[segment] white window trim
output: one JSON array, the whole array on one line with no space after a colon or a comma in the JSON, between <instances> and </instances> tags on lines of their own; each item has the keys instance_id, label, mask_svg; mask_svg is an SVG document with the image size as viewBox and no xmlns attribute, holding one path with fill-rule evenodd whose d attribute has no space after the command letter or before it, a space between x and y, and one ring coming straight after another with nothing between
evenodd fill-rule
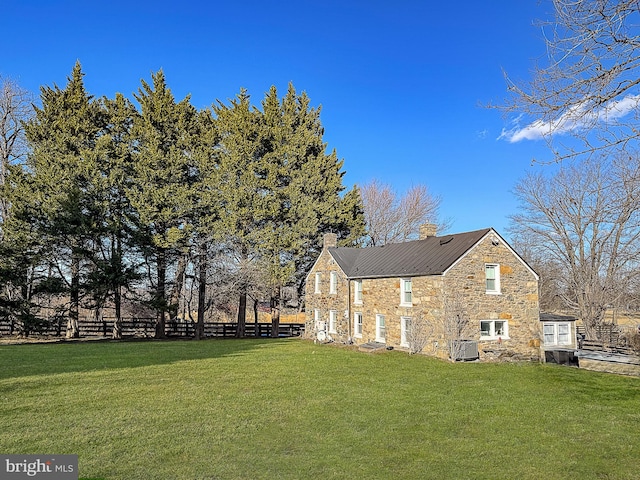
<instances>
[{"instance_id":1,"label":"white window trim","mask_svg":"<svg viewBox=\"0 0 640 480\"><path fill-rule=\"evenodd\" d=\"M412 317L402 316L404 317L400 317L401 327L401 338L400 347L410 348L409 339L409 334L411 326ZM406 322L409 322L409 328L407 328Z\"/></svg>"},{"instance_id":2,"label":"white window trim","mask_svg":"<svg viewBox=\"0 0 640 480\"><path fill-rule=\"evenodd\" d=\"M320 294L321 292L321 274L320 272L316 272L315 277L315 289L314 293L316 294Z\"/></svg>"},{"instance_id":3,"label":"white window trim","mask_svg":"<svg viewBox=\"0 0 640 480\"><path fill-rule=\"evenodd\" d=\"M573 344L572 339L572 330L570 322L545 322L543 325L543 346L569 346ZM565 342L560 342L560 334L559 330L561 325L568 327L568 340ZM553 327L553 343L547 343L546 338L545 327Z\"/></svg>"},{"instance_id":4,"label":"white window trim","mask_svg":"<svg viewBox=\"0 0 640 480\"><path fill-rule=\"evenodd\" d=\"M329 333L337 334L337 311L335 310L330 310L329 315Z\"/></svg>"},{"instance_id":5,"label":"white window trim","mask_svg":"<svg viewBox=\"0 0 640 480\"><path fill-rule=\"evenodd\" d=\"M486 294L499 295L501 294L500 269L500 264L488 263L485 266L485 284ZM486 274L488 267L493 267L495 274L495 288L491 290L487 288L486 283Z\"/></svg>"},{"instance_id":6,"label":"white window trim","mask_svg":"<svg viewBox=\"0 0 640 480\"><path fill-rule=\"evenodd\" d=\"M362 338L363 322L363 317L361 312L354 312L354 337L357 338ZM358 317L360 320L360 333L358 333L357 323Z\"/></svg>"},{"instance_id":7,"label":"white window trim","mask_svg":"<svg viewBox=\"0 0 640 480\"><path fill-rule=\"evenodd\" d=\"M360 305L363 304L363 281L361 280L354 280L354 304Z\"/></svg>"},{"instance_id":8,"label":"white window trim","mask_svg":"<svg viewBox=\"0 0 640 480\"><path fill-rule=\"evenodd\" d=\"M413 305L412 279L410 278L401 278L400 281L400 306L407 307L412 307ZM412 301L410 302L405 302L405 287L407 283L411 285L411 295Z\"/></svg>"},{"instance_id":9,"label":"white window trim","mask_svg":"<svg viewBox=\"0 0 640 480\"><path fill-rule=\"evenodd\" d=\"M331 270L330 275L330 286L329 293L332 294L337 294L337 282L338 284L337 272Z\"/></svg>"},{"instance_id":10,"label":"white window trim","mask_svg":"<svg viewBox=\"0 0 640 480\"><path fill-rule=\"evenodd\" d=\"M507 320L497 319L484 319L486 320L481 320L480 327L482 322L490 322L490 331L489 335L483 336L481 328L480 329L480 340L496 340L500 339L502 340L506 340L510 339L509 334L509 324ZM505 333L502 335L495 335L495 322L504 322L505 328Z\"/></svg>"}]
</instances>

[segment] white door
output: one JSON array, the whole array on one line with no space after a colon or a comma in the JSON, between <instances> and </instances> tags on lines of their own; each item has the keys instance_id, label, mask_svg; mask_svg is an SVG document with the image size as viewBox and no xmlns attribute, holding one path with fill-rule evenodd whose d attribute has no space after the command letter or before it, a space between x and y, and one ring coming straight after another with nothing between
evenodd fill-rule
<instances>
[{"instance_id":1,"label":"white door","mask_svg":"<svg viewBox=\"0 0 640 480\"><path fill-rule=\"evenodd\" d=\"M385 325L385 317L382 315L376 315L376 341L379 342L385 343L386 328Z\"/></svg>"},{"instance_id":2,"label":"white door","mask_svg":"<svg viewBox=\"0 0 640 480\"><path fill-rule=\"evenodd\" d=\"M405 347L409 347L409 340L411 324L411 317L401 317L401 346Z\"/></svg>"}]
</instances>

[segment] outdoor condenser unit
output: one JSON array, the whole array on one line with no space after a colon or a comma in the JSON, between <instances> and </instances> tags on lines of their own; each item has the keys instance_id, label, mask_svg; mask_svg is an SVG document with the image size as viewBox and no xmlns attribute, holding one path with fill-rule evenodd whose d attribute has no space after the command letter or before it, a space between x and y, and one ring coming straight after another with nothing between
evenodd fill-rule
<instances>
[{"instance_id":1,"label":"outdoor condenser unit","mask_svg":"<svg viewBox=\"0 0 640 480\"><path fill-rule=\"evenodd\" d=\"M458 353L456 360L461 360L465 361L470 360L475 360L479 358L478 345L477 341L467 340L457 340L456 343L460 346L456 350Z\"/></svg>"}]
</instances>

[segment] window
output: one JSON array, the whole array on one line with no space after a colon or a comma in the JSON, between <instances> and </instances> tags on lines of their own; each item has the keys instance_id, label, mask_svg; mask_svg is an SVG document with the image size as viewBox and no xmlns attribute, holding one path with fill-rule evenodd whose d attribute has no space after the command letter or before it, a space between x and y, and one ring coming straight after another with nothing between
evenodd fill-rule
<instances>
[{"instance_id":1,"label":"window","mask_svg":"<svg viewBox=\"0 0 640 480\"><path fill-rule=\"evenodd\" d=\"M315 274L315 293L317 294L321 293L321 273L319 272Z\"/></svg>"},{"instance_id":2,"label":"window","mask_svg":"<svg viewBox=\"0 0 640 480\"><path fill-rule=\"evenodd\" d=\"M377 316L376 314L376 341L379 342L383 342L384 344L386 337L386 332L385 319L384 315L382 315L378 314Z\"/></svg>"},{"instance_id":3,"label":"window","mask_svg":"<svg viewBox=\"0 0 640 480\"><path fill-rule=\"evenodd\" d=\"M401 279L401 303L400 301L401 306L412 306L412 279Z\"/></svg>"},{"instance_id":4,"label":"window","mask_svg":"<svg viewBox=\"0 0 640 480\"><path fill-rule=\"evenodd\" d=\"M411 324L411 317L401 317L401 340L400 345L403 347L410 347L410 341L409 343Z\"/></svg>"},{"instance_id":5,"label":"window","mask_svg":"<svg viewBox=\"0 0 640 480\"><path fill-rule=\"evenodd\" d=\"M329 333L337 333L337 311L332 309L329 313Z\"/></svg>"},{"instance_id":6,"label":"window","mask_svg":"<svg viewBox=\"0 0 640 480\"><path fill-rule=\"evenodd\" d=\"M545 346L562 345L571 345L571 328L570 323L566 322L567 323L545 323L543 326L544 344Z\"/></svg>"},{"instance_id":7,"label":"window","mask_svg":"<svg viewBox=\"0 0 640 480\"><path fill-rule=\"evenodd\" d=\"M330 272L330 289L329 293L332 294L336 294L337 292L337 274L335 271L331 271L333 272Z\"/></svg>"},{"instance_id":8,"label":"window","mask_svg":"<svg viewBox=\"0 0 640 480\"><path fill-rule=\"evenodd\" d=\"M363 302L363 287L362 280L355 280L354 285L354 303L357 304L362 304Z\"/></svg>"},{"instance_id":9,"label":"window","mask_svg":"<svg viewBox=\"0 0 640 480\"><path fill-rule=\"evenodd\" d=\"M355 313L354 314L354 336L358 338L362 338L363 328L363 322L362 313L358 312L357 312Z\"/></svg>"},{"instance_id":10,"label":"window","mask_svg":"<svg viewBox=\"0 0 640 480\"><path fill-rule=\"evenodd\" d=\"M481 340L488 340L505 339L509 338L508 333L508 322L505 320L484 320L480 322L481 332Z\"/></svg>"},{"instance_id":11,"label":"window","mask_svg":"<svg viewBox=\"0 0 640 480\"><path fill-rule=\"evenodd\" d=\"M500 269L499 265L495 264L485 264L486 293L496 294L500 294Z\"/></svg>"}]
</instances>

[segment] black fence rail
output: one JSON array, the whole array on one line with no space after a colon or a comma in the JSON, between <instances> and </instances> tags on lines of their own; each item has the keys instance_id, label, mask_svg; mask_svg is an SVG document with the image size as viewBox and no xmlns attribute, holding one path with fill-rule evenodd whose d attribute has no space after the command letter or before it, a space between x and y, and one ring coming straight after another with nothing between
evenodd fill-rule
<instances>
[{"instance_id":1,"label":"black fence rail","mask_svg":"<svg viewBox=\"0 0 640 480\"><path fill-rule=\"evenodd\" d=\"M156 329L156 321L152 318L124 318L121 323L121 329L123 337L154 337ZM112 335L115 318L105 317L99 320L84 318L79 319L78 325L80 336L84 337L95 336L103 336L108 337ZM35 335L64 336L66 331L66 320L58 319L50 320L42 319L29 327L28 334ZM238 323L204 323L204 337L210 337L231 338L236 336L238 328ZM187 338L195 336L195 324L191 322L173 321L167 321L165 327L165 335L172 337L183 337ZM272 332L272 323L245 323L245 337L270 337ZM292 337L301 336L304 331L304 324L294 323L280 323L278 329L278 337ZM0 321L0 336L17 335L24 333L23 325L6 321Z\"/></svg>"}]
</instances>

